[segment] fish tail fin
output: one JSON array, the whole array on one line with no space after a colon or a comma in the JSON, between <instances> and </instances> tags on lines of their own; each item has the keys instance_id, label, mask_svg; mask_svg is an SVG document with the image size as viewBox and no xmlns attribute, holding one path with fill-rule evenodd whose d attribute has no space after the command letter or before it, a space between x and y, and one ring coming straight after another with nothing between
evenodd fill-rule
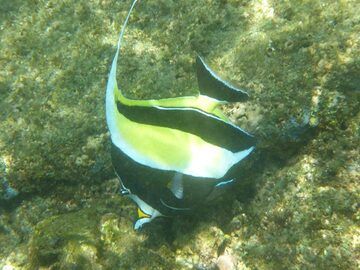
<instances>
[{"instance_id":1,"label":"fish tail fin","mask_svg":"<svg viewBox=\"0 0 360 270\"><path fill-rule=\"evenodd\" d=\"M240 102L245 101L250 97L246 91L239 89L222 79L212 70L198 54L196 61L196 69L199 88L201 94L211 97L220 101L231 102Z\"/></svg>"}]
</instances>

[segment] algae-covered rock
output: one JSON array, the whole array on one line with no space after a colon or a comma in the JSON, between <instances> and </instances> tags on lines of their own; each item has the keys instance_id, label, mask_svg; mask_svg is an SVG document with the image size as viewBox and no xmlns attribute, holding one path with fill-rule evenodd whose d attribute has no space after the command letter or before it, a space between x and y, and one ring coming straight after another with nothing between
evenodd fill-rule
<instances>
[{"instance_id":1,"label":"algae-covered rock","mask_svg":"<svg viewBox=\"0 0 360 270\"><path fill-rule=\"evenodd\" d=\"M81 264L80 269L84 269L92 265L96 268L88 268L91 269L96 269L98 248L100 247L100 236L98 227L99 215L94 209L86 209L76 212L57 216L53 216L44 220L37 225L31 239L30 248L31 258L33 267L44 266L48 266L56 264L62 265L63 269L70 269L71 265Z\"/></svg>"},{"instance_id":2,"label":"algae-covered rock","mask_svg":"<svg viewBox=\"0 0 360 270\"><path fill-rule=\"evenodd\" d=\"M302 149L301 153L291 160L288 165L269 169L260 175L261 180L255 178L259 184L258 192L253 202L249 205L240 204L236 214L229 225L232 237L232 248L236 253L250 268L271 269L295 269L299 266L311 269L356 269L359 263L356 253L359 247L357 236L360 232L358 227L359 215L358 199L360 194L357 182L360 176L359 163L359 153L354 152L359 142L358 132L359 114L358 116L348 120L349 127L345 130L339 129L332 130L332 135L322 133L307 146ZM346 137L346 144L336 138ZM262 179L265 174L267 179Z\"/></svg>"},{"instance_id":3,"label":"algae-covered rock","mask_svg":"<svg viewBox=\"0 0 360 270\"><path fill-rule=\"evenodd\" d=\"M105 123L103 99L109 60L113 45L99 37L100 33L111 33L110 17L103 21L95 12L101 12L106 16L108 8L115 8L116 3L103 2L98 8L95 3L86 1L76 3L51 1L41 3L32 1L12 1L1 7L3 13L7 15L1 17L0 26L1 30L0 61L2 68L0 72L0 130L0 158L8 160L8 178L12 187L24 192L32 192L62 181L84 181L97 178L108 178L111 172L109 159L107 155L107 137Z\"/></svg>"},{"instance_id":4,"label":"algae-covered rock","mask_svg":"<svg viewBox=\"0 0 360 270\"><path fill-rule=\"evenodd\" d=\"M178 235L177 239L175 240L174 245L179 247L176 251L176 260L182 267L191 269L192 267L196 267L206 269L216 266L216 261L218 257L219 250L224 244L226 240L226 236L224 234L220 229L215 226L210 226L206 224L199 224L194 231L188 234Z\"/></svg>"},{"instance_id":5,"label":"algae-covered rock","mask_svg":"<svg viewBox=\"0 0 360 270\"><path fill-rule=\"evenodd\" d=\"M104 113L105 85L119 30L130 5L130 1L51 1L6 1L0 5L0 170L0 240L8 245L0 245L0 266L17 269L35 269L39 267L57 269L116 269L212 269L233 263L239 269L359 269L359 207L360 83L359 1L257 1L253 0L201 1L139 1L129 22L119 63L118 83L127 96L137 98L155 98L193 94L198 92L193 63L199 53L220 76L247 90L252 98L246 103L223 106L226 112L235 123L256 136L258 142L256 150L240 175L240 180L225 198L192 216L151 224L138 234L131 229L132 206L104 189L96 189L113 176L108 150L109 142ZM19 192L12 200L6 196Z\"/></svg>"},{"instance_id":6,"label":"algae-covered rock","mask_svg":"<svg viewBox=\"0 0 360 270\"><path fill-rule=\"evenodd\" d=\"M5 161L1 158L0 159L0 204L5 201L11 200L12 199L18 195L18 191L10 186L9 182L6 177L7 177L7 169Z\"/></svg>"},{"instance_id":7,"label":"algae-covered rock","mask_svg":"<svg viewBox=\"0 0 360 270\"><path fill-rule=\"evenodd\" d=\"M29 256L30 262L27 269L36 269L40 267L47 267L53 269L171 269L176 269L175 264L171 258L170 250L165 246L158 249L147 248L148 237L133 230L133 225L129 216L123 217L120 209L126 209L126 205L122 204L122 200L110 199L106 203L97 201L89 202L88 207L84 209L58 215L53 215L44 219L35 226L29 244L30 255ZM117 207L120 211L116 211Z\"/></svg>"}]
</instances>

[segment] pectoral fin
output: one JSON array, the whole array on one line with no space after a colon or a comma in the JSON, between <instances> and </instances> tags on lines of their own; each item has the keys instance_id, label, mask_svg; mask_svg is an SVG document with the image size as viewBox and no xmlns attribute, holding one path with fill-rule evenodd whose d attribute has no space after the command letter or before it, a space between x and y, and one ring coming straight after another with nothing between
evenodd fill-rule
<instances>
[{"instance_id":1,"label":"pectoral fin","mask_svg":"<svg viewBox=\"0 0 360 270\"><path fill-rule=\"evenodd\" d=\"M173 178L171 182L171 184L170 189L172 193L173 193L175 197L179 199L183 199L183 195L184 190L183 183L183 175L180 173L176 173Z\"/></svg>"}]
</instances>

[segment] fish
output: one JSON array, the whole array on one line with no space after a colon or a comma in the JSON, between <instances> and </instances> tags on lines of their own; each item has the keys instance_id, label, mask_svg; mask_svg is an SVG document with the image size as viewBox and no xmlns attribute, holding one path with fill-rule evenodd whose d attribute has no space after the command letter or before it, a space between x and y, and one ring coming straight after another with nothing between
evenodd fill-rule
<instances>
[{"instance_id":1,"label":"fish","mask_svg":"<svg viewBox=\"0 0 360 270\"><path fill-rule=\"evenodd\" d=\"M134 0L127 15L119 35L116 51L111 66L106 88L106 120L111 139L111 157L113 166L120 183L120 194L133 200L137 205L137 219L134 224L134 229L138 230L145 224L161 216L167 217L190 212L197 207L215 199L223 194L229 186L238 180L238 174L240 163L254 151L256 142L255 137L231 122L221 110L220 105L226 104L230 102L242 102L248 100L249 96L246 91L236 87L223 79L214 72L200 55L196 54L195 68L198 82L199 92L195 95L156 99L133 99L127 98L118 86L116 76L117 64L124 32L131 13L138 0Z\"/></svg>"}]
</instances>

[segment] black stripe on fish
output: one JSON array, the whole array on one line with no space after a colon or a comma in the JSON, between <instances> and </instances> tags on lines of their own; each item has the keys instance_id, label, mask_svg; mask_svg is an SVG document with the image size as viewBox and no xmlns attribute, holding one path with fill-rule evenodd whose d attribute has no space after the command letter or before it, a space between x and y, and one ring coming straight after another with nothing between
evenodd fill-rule
<instances>
[{"instance_id":1,"label":"black stripe on fish","mask_svg":"<svg viewBox=\"0 0 360 270\"><path fill-rule=\"evenodd\" d=\"M168 187L168 183L174 176L177 172L175 171L163 170L150 167L139 163L132 159L113 144L111 153L112 161L115 170L121 179L125 187L141 199L164 215L171 215L177 212L172 209L167 208L160 200L161 199L168 204L178 208L189 208L202 202L212 190L213 186L220 180L208 178L196 177L188 175L184 175L184 191L185 191L183 199L177 199Z\"/></svg>"},{"instance_id":2,"label":"black stripe on fish","mask_svg":"<svg viewBox=\"0 0 360 270\"><path fill-rule=\"evenodd\" d=\"M122 104L118 101L117 104L117 108L120 114L132 121L144 124L153 125L175 129L190 133L198 136L207 142L233 152L237 152L248 149L255 145L255 138L238 127L228 123L221 119L197 109L191 108L172 108L156 107L134 106L130 106Z\"/></svg>"},{"instance_id":3,"label":"black stripe on fish","mask_svg":"<svg viewBox=\"0 0 360 270\"><path fill-rule=\"evenodd\" d=\"M112 143L111 148L111 156L113 165L116 172L123 184L131 193L136 195L141 199L164 215L172 215L178 212L175 208L182 209L191 209L204 203L209 195L217 184L230 179L234 179L238 175L241 168L241 161L230 168L223 178L218 179L217 178L197 177L185 174L182 174L183 181L184 195L182 199L177 199L167 186L175 174L182 173L177 171L163 170L154 168L138 163L127 155ZM167 205L172 207L167 207Z\"/></svg>"},{"instance_id":4,"label":"black stripe on fish","mask_svg":"<svg viewBox=\"0 0 360 270\"><path fill-rule=\"evenodd\" d=\"M246 101L248 99L249 95L244 91L235 87L222 79L214 72L213 72L199 55L196 60L196 66L197 76L200 93L221 101L234 102Z\"/></svg>"}]
</instances>

